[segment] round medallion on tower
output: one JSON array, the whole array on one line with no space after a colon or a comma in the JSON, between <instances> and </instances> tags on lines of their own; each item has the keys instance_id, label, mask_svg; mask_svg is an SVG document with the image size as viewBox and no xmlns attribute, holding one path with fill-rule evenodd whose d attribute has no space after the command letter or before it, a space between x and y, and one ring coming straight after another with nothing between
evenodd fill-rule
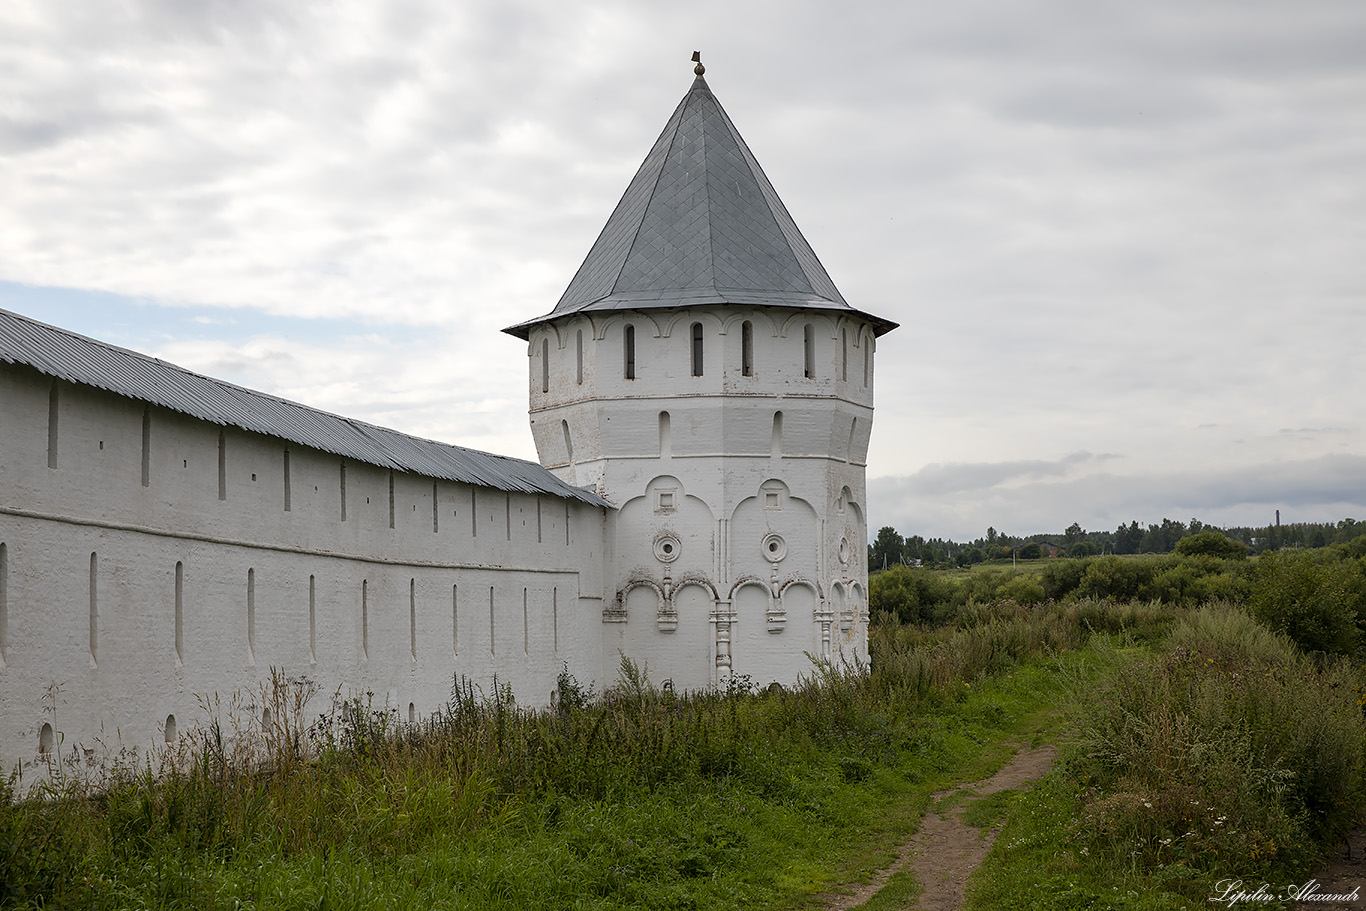
<instances>
[{"instance_id":1,"label":"round medallion on tower","mask_svg":"<svg viewBox=\"0 0 1366 911\"><path fill-rule=\"evenodd\" d=\"M681 553L681 542L677 536L666 533L656 537L653 547L655 557L662 563L671 563L678 559Z\"/></svg>"}]
</instances>

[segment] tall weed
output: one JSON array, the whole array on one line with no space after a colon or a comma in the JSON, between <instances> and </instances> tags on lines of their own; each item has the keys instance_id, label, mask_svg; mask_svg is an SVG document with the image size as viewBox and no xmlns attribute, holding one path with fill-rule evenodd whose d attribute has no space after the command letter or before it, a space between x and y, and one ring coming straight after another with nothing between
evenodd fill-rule
<instances>
[{"instance_id":1,"label":"tall weed","mask_svg":"<svg viewBox=\"0 0 1366 911\"><path fill-rule=\"evenodd\" d=\"M1300 867L1338 839L1361 811L1366 724L1357 700L1365 682L1359 670L1340 660L1321 665L1303 655L1287 637L1266 629L1245 613L1225 604L1195 610L1177 624L1166 647L1157 652L1114 651L1106 684L1077 689L1073 772L1086 786L1083 815L1075 822L1075 838L1086 852L1144 869L1181 868L1206 872L1217 870L1276 880L1277 876Z\"/></svg>"}]
</instances>

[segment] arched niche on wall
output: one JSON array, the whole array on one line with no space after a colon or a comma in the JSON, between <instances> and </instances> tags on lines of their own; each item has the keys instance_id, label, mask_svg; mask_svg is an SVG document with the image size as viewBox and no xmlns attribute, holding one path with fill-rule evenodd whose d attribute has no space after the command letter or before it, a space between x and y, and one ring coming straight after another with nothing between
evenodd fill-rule
<instances>
[{"instance_id":1,"label":"arched niche on wall","mask_svg":"<svg viewBox=\"0 0 1366 911\"><path fill-rule=\"evenodd\" d=\"M716 605L716 593L708 581L684 580L675 589L673 599L676 617L676 629L671 633L676 660L671 661L670 674L676 691L694 691L711 687L715 681L716 636L711 617Z\"/></svg>"},{"instance_id":2,"label":"arched niche on wall","mask_svg":"<svg viewBox=\"0 0 1366 911\"><path fill-rule=\"evenodd\" d=\"M790 681L809 663L804 655L805 641L789 634L784 625L773 626L769 621L775 607L769 585L756 577L738 581L731 592L732 611L730 645L732 676L747 677L752 684L762 688L775 681Z\"/></svg>"},{"instance_id":3,"label":"arched niche on wall","mask_svg":"<svg viewBox=\"0 0 1366 911\"><path fill-rule=\"evenodd\" d=\"M757 573L762 570L766 576L768 564L776 562L781 576L817 573L818 514L808 501L792 495L787 484L771 477L759 485L755 495L743 499L732 512L728 537L731 564L741 572ZM776 551L772 546L776 540L782 543Z\"/></svg>"},{"instance_id":4,"label":"arched niche on wall","mask_svg":"<svg viewBox=\"0 0 1366 911\"><path fill-rule=\"evenodd\" d=\"M816 625L821 600L819 586L814 582L804 579L797 579L789 582L782 587L779 599L789 633L794 637L805 641L804 648L812 654L825 657L819 629Z\"/></svg>"},{"instance_id":5,"label":"arched niche on wall","mask_svg":"<svg viewBox=\"0 0 1366 911\"><path fill-rule=\"evenodd\" d=\"M671 475L659 475L648 482L643 495L628 500L618 511L616 517L616 537L619 566L633 577L662 578L666 565L671 578L710 578L713 567L714 516L709 506L701 499L688 493L680 479Z\"/></svg>"}]
</instances>

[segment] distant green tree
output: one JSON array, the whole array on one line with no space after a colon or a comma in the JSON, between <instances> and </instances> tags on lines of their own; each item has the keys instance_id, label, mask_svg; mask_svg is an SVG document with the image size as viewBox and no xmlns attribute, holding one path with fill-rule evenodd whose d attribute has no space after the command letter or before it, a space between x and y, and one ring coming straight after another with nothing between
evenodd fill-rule
<instances>
[{"instance_id":1,"label":"distant green tree","mask_svg":"<svg viewBox=\"0 0 1366 911\"><path fill-rule=\"evenodd\" d=\"M988 527L986 537L986 543L990 546L996 545L998 537L997 530L993 527Z\"/></svg>"},{"instance_id":2,"label":"distant green tree","mask_svg":"<svg viewBox=\"0 0 1366 911\"><path fill-rule=\"evenodd\" d=\"M1187 530L1185 524L1179 521L1164 518L1159 528L1159 532L1161 541L1160 548L1157 552L1170 553L1178 541L1187 534Z\"/></svg>"},{"instance_id":3,"label":"distant green tree","mask_svg":"<svg viewBox=\"0 0 1366 911\"><path fill-rule=\"evenodd\" d=\"M1138 553L1144 533L1135 519L1127 526L1123 524L1119 525L1115 533L1115 554L1133 554Z\"/></svg>"},{"instance_id":4,"label":"distant green tree","mask_svg":"<svg viewBox=\"0 0 1366 911\"><path fill-rule=\"evenodd\" d=\"M1036 542L1029 542L1020 547L1018 553L1019 559L1040 559L1042 556L1042 551L1040 545Z\"/></svg>"},{"instance_id":5,"label":"distant green tree","mask_svg":"<svg viewBox=\"0 0 1366 911\"><path fill-rule=\"evenodd\" d=\"M1083 539L1086 533L1079 523L1074 522L1064 531L1064 543L1070 550L1072 546Z\"/></svg>"},{"instance_id":6,"label":"distant green tree","mask_svg":"<svg viewBox=\"0 0 1366 911\"><path fill-rule=\"evenodd\" d=\"M878 532L874 542L871 546L870 561L870 570L879 570L902 562L904 553L905 542L901 535L891 526L883 526Z\"/></svg>"},{"instance_id":7,"label":"distant green tree","mask_svg":"<svg viewBox=\"0 0 1366 911\"><path fill-rule=\"evenodd\" d=\"M1138 545L1138 553L1148 554L1161 552L1163 547L1162 542L1162 536L1160 526L1150 524L1147 530L1143 532Z\"/></svg>"}]
</instances>

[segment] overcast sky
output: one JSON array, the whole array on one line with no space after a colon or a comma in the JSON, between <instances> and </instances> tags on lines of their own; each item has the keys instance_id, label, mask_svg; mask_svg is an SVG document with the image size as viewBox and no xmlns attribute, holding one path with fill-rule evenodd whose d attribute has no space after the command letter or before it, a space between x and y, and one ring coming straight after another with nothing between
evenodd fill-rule
<instances>
[{"instance_id":1,"label":"overcast sky","mask_svg":"<svg viewBox=\"0 0 1366 911\"><path fill-rule=\"evenodd\" d=\"M498 330L551 310L692 78L691 51L701 49L711 85L849 303L903 324L879 342L870 480L869 526L968 540L993 527L1014 534L1176 519L1235 525L1366 517L1366 5L1359 0L1166 0L837 4L807 0L658 3L385 0L304 4L244 0L7 1L0 5L0 306L225 379L419 435L531 459L525 344Z\"/></svg>"}]
</instances>

